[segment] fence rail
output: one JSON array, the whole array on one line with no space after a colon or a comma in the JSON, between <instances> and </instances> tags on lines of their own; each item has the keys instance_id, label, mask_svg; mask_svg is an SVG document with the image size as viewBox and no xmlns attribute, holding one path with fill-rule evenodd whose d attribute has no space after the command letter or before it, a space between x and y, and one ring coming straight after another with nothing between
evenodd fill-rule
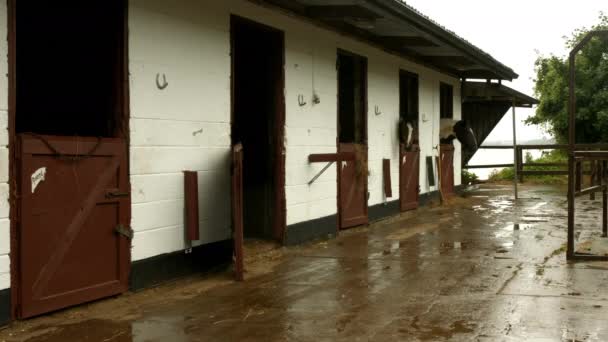
<instances>
[{"instance_id":1,"label":"fence rail","mask_svg":"<svg viewBox=\"0 0 608 342\"><path fill-rule=\"evenodd\" d=\"M489 164L469 165L465 165L463 169L478 169L497 168L516 167L519 182L524 182L524 176L555 175L568 175L568 163L552 163L524 162L524 150L568 150L568 144L528 144L526 145L516 145L515 148L517 152L515 163ZM580 153L591 155L598 154L593 150L608 150L608 144L576 144L577 151L586 151ZM478 149L506 149L511 150L515 147L507 145L482 145ZM526 170L525 167L562 167L565 169L559 170ZM593 175L593 170L589 171L584 170L580 174Z\"/></svg>"}]
</instances>

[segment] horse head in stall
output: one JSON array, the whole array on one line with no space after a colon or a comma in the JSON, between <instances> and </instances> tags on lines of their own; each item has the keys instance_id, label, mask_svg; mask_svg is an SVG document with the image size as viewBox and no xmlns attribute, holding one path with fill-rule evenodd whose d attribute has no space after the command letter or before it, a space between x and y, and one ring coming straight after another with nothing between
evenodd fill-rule
<instances>
[{"instance_id":1,"label":"horse head in stall","mask_svg":"<svg viewBox=\"0 0 608 342\"><path fill-rule=\"evenodd\" d=\"M408 120L400 117L399 122L399 129L398 134L400 143L404 145L405 149L408 150L414 145L419 144L418 127L417 123L412 120Z\"/></svg>"},{"instance_id":2,"label":"horse head in stall","mask_svg":"<svg viewBox=\"0 0 608 342\"><path fill-rule=\"evenodd\" d=\"M441 144L452 144L453 140L456 139L460 142L465 150L474 151L478 149L477 140L473 131L467 123L463 120L445 119L440 119L440 138Z\"/></svg>"}]
</instances>

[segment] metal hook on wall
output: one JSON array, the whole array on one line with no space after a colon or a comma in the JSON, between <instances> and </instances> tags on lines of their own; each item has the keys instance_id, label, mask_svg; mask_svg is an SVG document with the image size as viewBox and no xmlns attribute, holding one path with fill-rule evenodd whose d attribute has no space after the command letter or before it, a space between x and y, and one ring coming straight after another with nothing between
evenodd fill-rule
<instances>
[{"instance_id":1,"label":"metal hook on wall","mask_svg":"<svg viewBox=\"0 0 608 342\"><path fill-rule=\"evenodd\" d=\"M161 74L157 73L156 78L156 84L158 88L158 89L162 90L166 88L168 85L168 83L166 79L166 76L163 72L162 77L162 84L160 80L160 75Z\"/></svg>"},{"instance_id":2,"label":"metal hook on wall","mask_svg":"<svg viewBox=\"0 0 608 342\"><path fill-rule=\"evenodd\" d=\"M382 114L382 112L380 111L378 106L376 105L374 109L375 113L376 116L377 114L377 116Z\"/></svg>"},{"instance_id":3,"label":"metal hook on wall","mask_svg":"<svg viewBox=\"0 0 608 342\"><path fill-rule=\"evenodd\" d=\"M300 95L302 94L298 95L298 102L299 106L302 106L300 107L307 105L307 103L304 99L304 95Z\"/></svg>"}]
</instances>

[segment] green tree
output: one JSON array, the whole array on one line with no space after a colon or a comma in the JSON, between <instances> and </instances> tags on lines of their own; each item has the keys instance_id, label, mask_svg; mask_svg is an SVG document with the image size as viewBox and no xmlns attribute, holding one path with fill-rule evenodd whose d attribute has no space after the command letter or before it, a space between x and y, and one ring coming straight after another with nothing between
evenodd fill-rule
<instances>
[{"instance_id":1,"label":"green tree","mask_svg":"<svg viewBox=\"0 0 608 342\"><path fill-rule=\"evenodd\" d=\"M576 83L577 109L576 132L577 143L589 143L608 142L608 40L594 39L576 56ZM554 135L558 142L565 144L568 140L568 57L562 57L552 55L538 57L535 63L535 94L540 101L535 114L526 120L527 124L541 125ZM590 30L608 29L608 17L600 12L599 23L589 29L585 28L575 30L571 37L566 39L566 45L569 51Z\"/></svg>"}]
</instances>

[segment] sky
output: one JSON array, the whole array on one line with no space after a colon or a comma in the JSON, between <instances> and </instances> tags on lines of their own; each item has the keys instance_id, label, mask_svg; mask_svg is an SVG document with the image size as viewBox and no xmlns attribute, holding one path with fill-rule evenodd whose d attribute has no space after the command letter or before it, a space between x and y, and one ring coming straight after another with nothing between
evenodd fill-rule
<instances>
[{"instance_id":1,"label":"sky","mask_svg":"<svg viewBox=\"0 0 608 342\"><path fill-rule=\"evenodd\" d=\"M407 0L406 3L493 56L502 63L510 67L520 76L512 82L502 82L506 85L533 97L534 77L534 62L539 54L565 56L568 52L564 43L564 36L569 36L576 28L589 27L597 23L600 12L608 13L608 0L513 0L505 1L493 0ZM534 113L534 109L517 108L516 113L517 123L517 139L521 141L546 137L550 137L542 127L524 125L523 120ZM512 140L512 117L510 111L497 126L486 141Z\"/></svg>"}]
</instances>

